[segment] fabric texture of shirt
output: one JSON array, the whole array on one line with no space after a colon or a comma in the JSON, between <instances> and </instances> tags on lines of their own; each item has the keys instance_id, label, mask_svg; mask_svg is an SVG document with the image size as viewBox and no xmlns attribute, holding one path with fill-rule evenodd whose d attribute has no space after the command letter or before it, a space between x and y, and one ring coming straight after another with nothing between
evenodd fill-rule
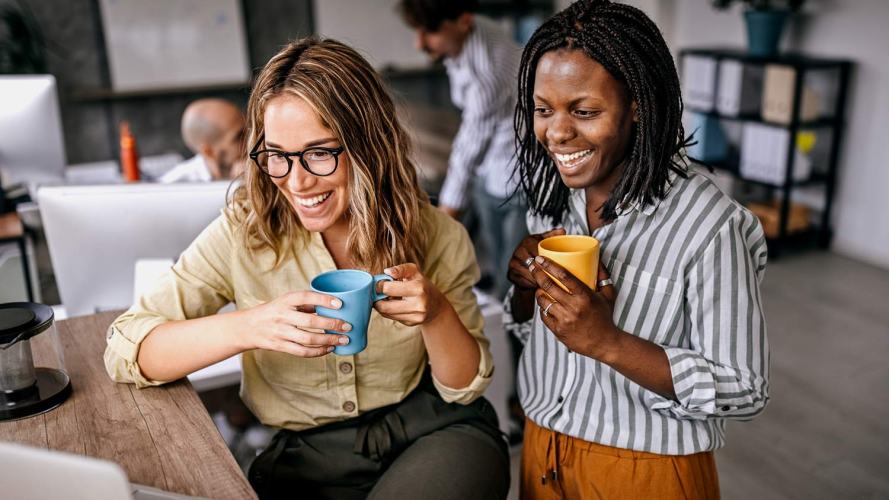
<instances>
[{"instance_id":1,"label":"fabric texture of shirt","mask_svg":"<svg viewBox=\"0 0 889 500\"><path fill-rule=\"evenodd\" d=\"M205 159L202 155L198 154L191 158L178 164L159 178L160 183L198 182L208 182L213 180L212 176L208 167Z\"/></svg>"},{"instance_id":2,"label":"fabric texture of shirt","mask_svg":"<svg viewBox=\"0 0 889 500\"><path fill-rule=\"evenodd\" d=\"M439 196L440 205L461 209L467 203L470 182L483 182L487 193L502 199L512 194L519 180L513 176L515 153L515 141L513 125L513 114L516 103L518 69L522 50L495 22L482 16L475 15L473 30L465 41L460 55L444 60L449 80L453 104L462 110L460 127L452 145L447 174Z\"/></svg>"},{"instance_id":3,"label":"fabric texture of shirt","mask_svg":"<svg viewBox=\"0 0 889 500\"><path fill-rule=\"evenodd\" d=\"M142 297L110 326L105 357L106 368L113 381L134 383L141 387L161 384L165 381L147 380L141 372L136 360L140 344L153 328L167 321L191 319L214 314L225 304L232 302L240 309L250 308L275 299L288 292L310 289L310 280L321 273L334 270L336 266L319 233L313 233L306 244L296 243L288 257L277 268L272 250L249 251L243 241L243 208L225 211L200 234L156 287ZM302 358L279 352L257 349L242 353L242 399L263 424L297 431L358 416L363 412L402 401L418 384L428 363L428 358L420 327L410 327L383 317L372 310L368 331L368 347L359 354L348 356L328 355L315 358ZM477 375L467 387L458 389L448 387L433 378L436 389L445 401L467 404L479 397L491 380L493 365L488 343L483 333L483 319L472 288L480 276L472 245L463 225L430 206L422 208L421 219L428 241L421 272L446 296L467 329L478 343L481 355Z\"/></svg>"},{"instance_id":4,"label":"fabric texture of shirt","mask_svg":"<svg viewBox=\"0 0 889 500\"><path fill-rule=\"evenodd\" d=\"M592 235L600 241L600 258L613 280L617 295L613 313L615 324L624 331L662 346L668 359L677 400L670 400L637 384L602 362L569 351L543 324L538 307L530 321L515 324L510 311L512 288L506 297L504 327L525 343L517 377L520 400L528 417L542 427L606 446L670 455L685 455L720 448L724 443L726 419L749 419L761 412L768 399L769 353L759 287L768 257L764 235L758 219L725 194L703 175L689 173L687 178L672 174L670 191L656 206L635 206L623 211L615 221L593 231ZM572 190L568 209L561 223L568 234L589 234L584 190ZM555 228L550 218L528 214L529 231L535 235Z\"/></svg>"}]
</instances>

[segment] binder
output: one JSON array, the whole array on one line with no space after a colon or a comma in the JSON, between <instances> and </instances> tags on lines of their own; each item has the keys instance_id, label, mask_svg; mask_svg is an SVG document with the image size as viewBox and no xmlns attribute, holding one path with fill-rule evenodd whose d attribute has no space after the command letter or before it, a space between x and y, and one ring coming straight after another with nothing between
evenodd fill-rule
<instances>
[{"instance_id":1,"label":"binder","mask_svg":"<svg viewBox=\"0 0 889 500\"><path fill-rule=\"evenodd\" d=\"M718 163L725 162L728 157L728 145L726 137L719 119L713 116L696 113L689 113L689 121L690 131L694 133L695 144L689 147L687 153L693 158L708 163Z\"/></svg>"},{"instance_id":2,"label":"binder","mask_svg":"<svg viewBox=\"0 0 889 500\"><path fill-rule=\"evenodd\" d=\"M764 68L760 65L746 64L740 61L726 59L719 62L718 86L716 100L716 108L719 113L726 116L732 116L758 114L762 99L762 89Z\"/></svg>"},{"instance_id":3,"label":"binder","mask_svg":"<svg viewBox=\"0 0 889 500\"><path fill-rule=\"evenodd\" d=\"M786 170L787 149L789 145L790 131L786 129L752 122L744 123L739 171L742 178L757 181L780 185L784 183ZM797 148L794 158L793 180L800 181L808 179L811 173L811 161L808 155L804 154Z\"/></svg>"},{"instance_id":4,"label":"binder","mask_svg":"<svg viewBox=\"0 0 889 500\"><path fill-rule=\"evenodd\" d=\"M684 98L686 105L697 111L709 112L714 109L715 80L717 71L717 61L711 57L695 55L686 55L683 60L682 86L684 90Z\"/></svg>"},{"instance_id":5,"label":"binder","mask_svg":"<svg viewBox=\"0 0 889 500\"><path fill-rule=\"evenodd\" d=\"M762 118L766 121L779 124L790 124L792 120L794 89L796 71L793 67L781 65L770 64L765 67L762 102ZM804 121L817 119L820 114L821 101L819 95L811 86L804 83L802 87L802 94L800 104L800 120Z\"/></svg>"}]
</instances>

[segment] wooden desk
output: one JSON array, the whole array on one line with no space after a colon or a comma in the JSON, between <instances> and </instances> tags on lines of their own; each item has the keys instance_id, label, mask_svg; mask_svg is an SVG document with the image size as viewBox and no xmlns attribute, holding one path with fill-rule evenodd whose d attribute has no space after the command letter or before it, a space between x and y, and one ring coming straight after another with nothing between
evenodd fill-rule
<instances>
[{"instance_id":1,"label":"wooden desk","mask_svg":"<svg viewBox=\"0 0 889 500\"><path fill-rule=\"evenodd\" d=\"M64 353L66 368L72 381L73 394L64 404L48 413L16 421L0 422L0 440L87 455L113 461L121 465L128 475L131 482L156 487L169 491L211 498L256 498L255 494L235 461L189 382L185 379L160 387L137 390L134 385L113 383L105 372L103 360L106 329L119 313L111 312L56 322Z\"/></svg>"}]
</instances>

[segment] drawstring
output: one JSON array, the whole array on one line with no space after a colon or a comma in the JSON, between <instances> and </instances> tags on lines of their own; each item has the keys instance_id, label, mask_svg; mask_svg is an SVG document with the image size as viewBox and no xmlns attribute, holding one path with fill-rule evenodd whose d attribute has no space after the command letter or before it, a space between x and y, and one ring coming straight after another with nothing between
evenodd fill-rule
<instances>
[{"instance_id":1,"label":"drawstring","mask_svg":"<svg viewBox=\"0 0 889 500\"><path fill-rule=\"evenodd\" d=\"M545 486L548 476L551 481L556 481L558 476L557 472L558 466L558 443L556 431L548 430L549 436L547 444L546 457L547 468L546 469L541 477L541 484Z\"/></svg>"}]
</instances>

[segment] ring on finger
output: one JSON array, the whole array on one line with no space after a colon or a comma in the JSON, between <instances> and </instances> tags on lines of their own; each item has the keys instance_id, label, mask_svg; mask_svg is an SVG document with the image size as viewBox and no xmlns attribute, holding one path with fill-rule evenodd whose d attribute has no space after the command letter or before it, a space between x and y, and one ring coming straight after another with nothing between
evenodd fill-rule
<instances>
[{"instance_id":1,"label":"ring on finger","mask_svg":"<svg viewBox=\"0 0 889 500\"><path fill-rule=\"evenodd\" d=\"M534 257L532 256L528 258L523 262L523 263L526 268L531 266L530 265L534 262Z\"/></svg>"},{"instance_id":2,"label":"ring on finger","mask_svg":"<svg viewBox=\"0 0 889 500\"><path fill-rule=\"evenodd\" d=\"M610 286L614 284L613 280L611 278L607 278L597 282L597 287L600 289L606 286Z\"/></svg>"},{"instance_id":3,"label":"ring on finger","mask_svg":"<svg viewBox=\"0 0 889 500\"><path fill-rule=\"evenodd\" d=\"M555 304L554 300L553 302L551 302L544 308L542 312L543 316L548 317L548 312L551 307Z\"/></svg>"}]
</instances>

